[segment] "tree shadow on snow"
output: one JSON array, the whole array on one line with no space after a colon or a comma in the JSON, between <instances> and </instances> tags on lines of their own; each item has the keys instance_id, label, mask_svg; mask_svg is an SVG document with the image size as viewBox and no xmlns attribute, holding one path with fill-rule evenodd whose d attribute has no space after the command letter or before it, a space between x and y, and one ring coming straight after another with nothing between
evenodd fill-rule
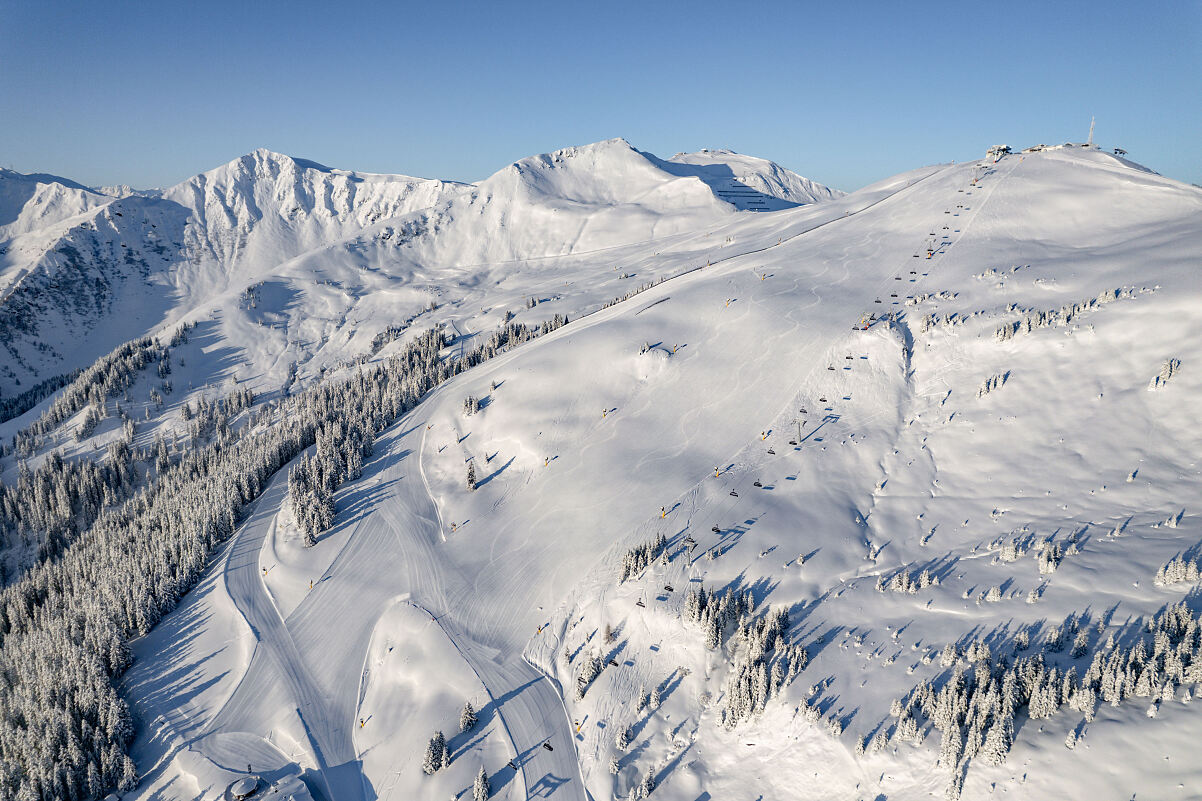
<instances>
[{"instance_id":1,"label":"tree shadow on snow","mask_svg":"<svg viewBox=\"0 0 1202 801\"><path fill-rule=\"evenodd\" d=\"M514 461L516 457L511 457L508 461L493 472L481 480L477 482L477 488L484 486L507 469Z\"/></svg>"}]
</instances>

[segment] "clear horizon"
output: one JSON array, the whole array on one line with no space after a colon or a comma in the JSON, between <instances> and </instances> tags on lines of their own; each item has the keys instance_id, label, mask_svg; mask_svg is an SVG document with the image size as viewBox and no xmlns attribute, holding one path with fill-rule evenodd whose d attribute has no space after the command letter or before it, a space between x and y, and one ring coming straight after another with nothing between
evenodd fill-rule
<instances>
[{"instance_id":1,"label":"clear horizon","mask_svg":"<svg viewBox=\"0 0 1202 801\"><path fill-rule=\"evenodd\" d=\"M30 7L0 0L0 106L0 163L22 172L52 173L89 185L169 186L261 147L343 169L476 182L525 156L616 137L661 156L721 146L772 160L810 179L847 191L924 164L974 158L999 141L1013 146L1086 140L1091 116L1097 118L1095 141L1105 148L1124 147L1134 160L1178 181L1201 183L1202 3L1182 0L1143 7L1115 3L1017 4L993 15L947 2L905 8L877 2L851 9L754 6L738 12L714 3L576 8L541 2L508 7L472 3L448 7L372 4L349 10L311 4L245 6L225 3L146 9L66 3Z\"/></svg>"}]
</instances>

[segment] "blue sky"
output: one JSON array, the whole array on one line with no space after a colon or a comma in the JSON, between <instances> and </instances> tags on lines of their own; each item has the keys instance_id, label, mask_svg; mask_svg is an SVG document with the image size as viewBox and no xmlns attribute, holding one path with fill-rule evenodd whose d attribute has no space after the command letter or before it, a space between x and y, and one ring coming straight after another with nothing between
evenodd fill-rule
<instances>
[{"instance_id":1,"label":"blue sky","mask_svg":"<svg viewBox=\"0 0 1202 801\"><path fill-rule=\"evenodd\" d=\"M520 157L618 136L661 156L704 147L726 147L775 160L809 177L848 190L922 164L979 157L989 145L1085 140L1091 115L1098 116L1096 139L1169 176L1202 184L1202 1L1007 3L928 2L656 3L490 2L284 3L256 2L0 2L0 164L25 172L48 171L91 184L169 185L261 146L343 168L477 181Z\"/></svg>"}]
</instances>

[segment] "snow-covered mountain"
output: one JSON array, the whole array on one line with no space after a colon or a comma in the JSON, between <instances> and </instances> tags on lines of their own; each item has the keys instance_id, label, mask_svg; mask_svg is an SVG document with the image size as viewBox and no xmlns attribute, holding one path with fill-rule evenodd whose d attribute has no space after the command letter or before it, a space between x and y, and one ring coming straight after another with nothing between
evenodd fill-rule
<instances>
[{"instance_id":1,"label":"snow-covered mountain","mask_svg":"<svg viewBox=\"0 0 1202 801\"><path fill-rule=\"evenodd\" d=\"M295 319L269 321L287 342L311 316L338 322L360 300L406 304L402 319L417 313L452 281L479 276L483 265L568 255L690 232L728 217L734 210L708 172L696 175L636 150L622 139L522 159L477 185L339 170L261 149L165 190L135 191L115 186L108 194L49 176L0 174L0 288L6 300L0 311L0 343L10 359L0 370L0 391L9 396L42 379L82 365L137 334L226 308L224 325L237 340L246 332L237 322L242 293L268 282L266 291L294 297ZM794 203L805 180L764 161L762 184ZM336 282L344 297L331 299L329 289ZM324 324L317 337L334 333Z\"/></svg>"},{"instance_id":2,"label":"snow-covered mountain","mask_svg":"<svg viewBox=\"0 0 1202 801\"><path fill-rule=\"evenodd\" d=\"M692 153L678 153L670 159L666 168L682 175L695 175L710 186L718 196L741 209L773 210L828 200L842 196L843 192L829 188L794 173L769 160L741 154L725 149L707 149Z\"/></svg>"},{"instance_id":3,"label":"snow-covered mountain","mask_svg":"<svg viewBox=\"0 0 1202 801\"><path fill-rule=\"evenodd\" d=\"M110 198L105 194L57 176L38 174L25 175L0 167L0 241L40 229L51 228L110 202Z\"/></svg>"},{"instance_id":4,"label":"snow-covered mountain","mask_svg":"<svg viewBox=\"0 0 1202 801\"><path fill-rule=\"evenodd\" d=\"M0 427L7 581L3 669L25 734L0 737L0 757L65 764L92 748L75 732L121 739L114 681L133 710L132 763L104 749L97 759L97 787L125 782L132 798L217 797L250 767L265 789L334 800L469 797L482 767L496 799L1189 797L1199 782L1202 192L1092 147L918 168L847 195L829 194L764 161L711 150L663 162L618 139L522 160L474 186L337 172L261 151L153 197L77 195L60 228L104 256L140 244L124 286L162 281L158 344L136 342ZM62 657L65 693L33 690L67 643L97 657ZM778 201L764 214L722 197L731 180ZM163 236L178 253L159 266L144 243ZM45 774L53 784L93 781L84 767ZM43 750L22 750L31 732L48 732ZM44 774L0 774L0 787Z\"/></svg>"}]
</instances>

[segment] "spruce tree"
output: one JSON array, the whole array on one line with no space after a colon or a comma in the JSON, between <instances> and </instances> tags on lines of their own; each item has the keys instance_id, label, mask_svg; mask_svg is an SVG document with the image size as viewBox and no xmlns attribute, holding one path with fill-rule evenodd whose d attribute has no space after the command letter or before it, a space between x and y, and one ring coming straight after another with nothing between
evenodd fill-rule
<instances>
[{"instance_id":1,"label":"spruce tree","mask_svg":"<svg viewBox=\"0 0 1202 801\"><path fill-rule=\"evenodd\" d=\"M470 701L466 701L461 713L460 720L461 731L466 732L474 729L478 722L476 713Z\"/></svg>"},{"instance_id":2,"label":"spruce tree","mask_svg":"<svg viewBox=\"0 0 1202 801\"><path fill-rule=\"evenodd\" d=\"M428 775L432 775L440 769L442 765L442 757L438 745L438 735L430 739L427 746L423 760L422 766L423 772Z\"/></svg>"},{"instance_id":3,"label":"spruce tree","mask_svg":"<svg viewBox=\"0 0 1202 801\"><path fill-rule=\"evenodd\" d=\"M474 780L473 791L473 801L487 801L490 794L490 789L488 777L482 764Z\"/></svg>"}]
</instances>

